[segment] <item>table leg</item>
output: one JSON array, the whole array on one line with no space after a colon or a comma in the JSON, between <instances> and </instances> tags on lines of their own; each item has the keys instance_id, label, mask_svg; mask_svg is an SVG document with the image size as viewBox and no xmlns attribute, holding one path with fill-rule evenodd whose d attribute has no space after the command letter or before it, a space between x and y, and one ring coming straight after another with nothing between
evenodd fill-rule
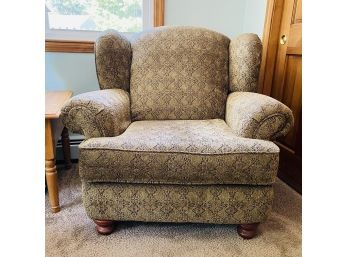
<instances>
[{"instance_id":1,"label":"table leg","mask_svg":"<svg viewBox=\"0 0 348 257\"><path fill-rule=\"evenodd\" d=\"M57 181L57 172L54 158L50 160L46 160L45 163L45 169L47 185L49 197L49 201L51 206L51 210L55 213L60 211L59 200Z\"/></svg>"},{"instance_id":2,"label":"table leg","mask_svg":"<svg viewBox=\"0 0 348 257\"><path fill-rule=\"evenodd\" d=\"M64 160L65 162L65 166L67 169L71 168L72 164L71 161L70 144L68 129L65 127L64 127L61 135L62 147Z\"/></svg>"},{"instance_id":3,"label":"table leg","mask_svg":"<svg viewBox=\"0 0 348 257\"><path fill-rule=\"evenodd\" d=\"M49 197L49 201L51 206L51 210L55 213L60 211L59 201L57 177L57 172L55 162L55 151L53 134L52 125L50 120L45 120L45 169L46 179Z\"/></svg>"}]
</instances>

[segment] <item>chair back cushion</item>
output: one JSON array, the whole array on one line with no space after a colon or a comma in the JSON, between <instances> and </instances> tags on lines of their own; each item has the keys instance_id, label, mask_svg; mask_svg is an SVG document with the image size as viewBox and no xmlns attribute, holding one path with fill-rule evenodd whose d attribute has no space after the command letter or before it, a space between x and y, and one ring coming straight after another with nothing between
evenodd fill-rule
<instances>
[{"instance_id":1,"label":"chair back cushion","mask_svg":"<svg viewBox=\"0 0 348 257\"><path fill-rule=\"evenodd\" d=\"M180 120L224 118L226 101L228 92L228 78L229 38L219 33L207 29L190 27L162 27L141 34L132 44L133 57L132 55L130 89L132 120L152 120L175 119Z\"/></svg>"}]
</instances>

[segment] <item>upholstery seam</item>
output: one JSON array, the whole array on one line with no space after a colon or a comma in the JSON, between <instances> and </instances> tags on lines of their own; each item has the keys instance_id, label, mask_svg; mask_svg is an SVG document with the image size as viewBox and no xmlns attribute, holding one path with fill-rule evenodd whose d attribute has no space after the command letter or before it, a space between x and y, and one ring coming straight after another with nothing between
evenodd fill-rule
<instances>
[{"instance_id":1,"label":"upholstery seam","mask_svg":"<svg viewBox=\"0 0 348 257\"><path fill-rule=\"evenodd\" d=\"M69 112L77 110L78 111L82 110L82 114L85 116L83 113L86 111L93 115L90 116L94 116L93 119L93 124L95 124L98 131L101 135L105 136L105 132L103 130L104 128L100 126L100 125L97 119L96 120L97 115L104 109L99 110L95 113L92 112L94 112L90 107L89 109L89 104L78 104L80 105L71 107L69 111L68 112L68 116L74 116L69 114L71 113ZM80 127L83 132L84 132L83 126L82 126L79 124ZM87 136L86 134L85 136Z\"/></svg>"},{"instance_id":2,"label":"upholstery seam","mask_svg":"<svg viewBox=\"0 0 348 257\"><path fill-rule=\"evenodd\" d=\"M180 152L175 152L155 151L148 151L136 150L132 150L112 149L108 148L103 149L97 148L78 148L81 150L90 150L95 151L93 150L106 151L110 151L117 152L115 151L123 152L127 152L146 153L151 153L170 154L180 154L199 155L205 156L214 155L222 155L245 154L266 154L279 155L279 151L277 152L240 152L220 153L206 153L208 154L200 153Z\"/></svg>"},{"instance_id":3,"label":"upholstery seam","mask_svg":"<svg viewBox=\"0 0 348 257\"><path fill-rule=\"evenodd\" d=\"M111 180L106 181L100 180L89 180L82 177L81 178L82 182L93 183L91 184L98 183L117 183L122 184L141 185L145 185L145 186L149 184L154 185L166 185L177 186L175 185L182 186L212 186L238 186L247 187L251 186L260 187L272 187L275 182L276 181L268 182L270 183L251 184L250 182L246 182L245 184L240 183L236 184L227 183L225 184L219 183L221 184L213 183L210 184L204 183L188 182L182 183L165 181L165 183L156 181L145 181L139 182L132 180L133 181L125 180L117 180L109 181Z\"/></svg>"},{"instance_id":4,"label":"upholstery seam","mask_svg":"<svg viewBox=\"0 0 348 257\"><path fill-rule=\"evenodd\" d=\"M273 136L282 131L287 124L288 123L288 119L287 115L281 112L278 112L271 115L269 115L263 119L259 122L258 126L253 135L253 139L254 137L256 140L256 135L257 135L262 125L270 119L274 117L279 116L285 119L285 120L284 124L280 130L276 131L269 136L269 138L273 138Z\"/></svg>"}]
</instances>

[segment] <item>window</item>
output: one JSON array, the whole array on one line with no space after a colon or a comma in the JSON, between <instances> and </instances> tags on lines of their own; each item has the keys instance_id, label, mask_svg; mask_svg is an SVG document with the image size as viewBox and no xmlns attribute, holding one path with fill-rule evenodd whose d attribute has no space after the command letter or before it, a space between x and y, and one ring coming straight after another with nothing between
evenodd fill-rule
<instances>
[{"instance_id":1,"label":"window","mask_svg":"<svg viewBox=\"0 0 348 257\"><path fill-rule=\"evenodd\" d=\"M100 32L109 29L114 29L124 33L133 33L148 29L154 26L159 26L163 25L163 0L45 0L46 41L46 51L81 52L93 52L93 43Z\"/></svg>"}]
</instances>

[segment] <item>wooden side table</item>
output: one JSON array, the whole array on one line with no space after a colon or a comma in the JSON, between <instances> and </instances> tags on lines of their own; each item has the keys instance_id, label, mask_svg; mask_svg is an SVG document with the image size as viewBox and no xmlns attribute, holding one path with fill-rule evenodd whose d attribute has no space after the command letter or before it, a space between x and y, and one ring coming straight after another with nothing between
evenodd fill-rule
<instances>
[{"instance_id":1,"label":"wooden side table","mask_svg":"<svg viewBox=\"0 0 348 257\"><path fill-rule=\"evenodd\" d=\"M67 167L71 167L70 152L70 144L69 140L68 131L63 125L59 117L61 108L65 103L72 95L72 91L57 91L55 92L46 92L45 99L45 169L46 179L49 197L49 201L51 206L51 210L55 213L60 211L59 198L58 192L57 177L57 172L55 163L56 145L60 135L61 136L62 142L64 160Z\"/></svg>"}]
</instances>

